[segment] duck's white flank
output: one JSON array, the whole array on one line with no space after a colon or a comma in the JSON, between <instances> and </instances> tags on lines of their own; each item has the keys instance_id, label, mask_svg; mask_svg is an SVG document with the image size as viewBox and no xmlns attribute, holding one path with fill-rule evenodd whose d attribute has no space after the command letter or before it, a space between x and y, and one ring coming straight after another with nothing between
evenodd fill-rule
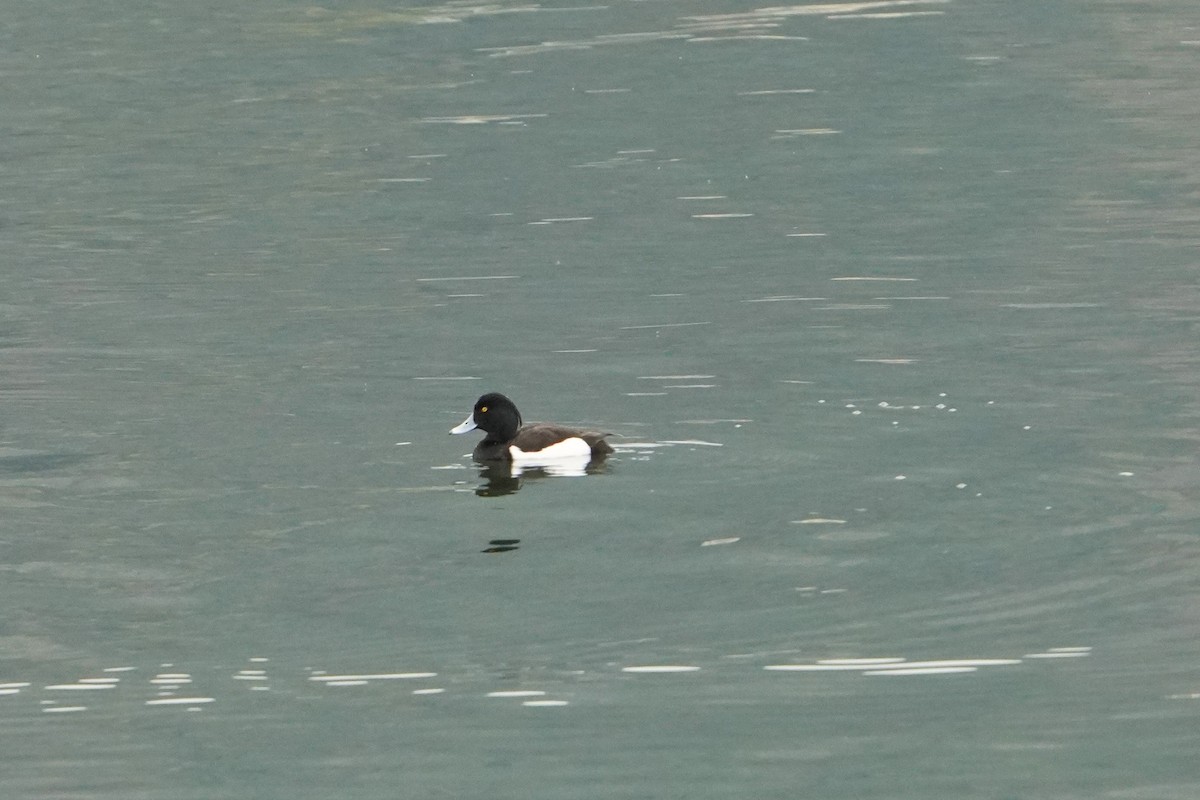
<instances>
[{"instance_id":1,"label":"duck's white flank","mask_svg":"<svg viewBox=\"0 0 1200 800\"><path fill-rule=\"evenodd\" d=\"M571 437L537 451L526 452L514 445L508 448L514 462L526 462L535 461L539 462L549 459L572 458L591 455L591 446L580 437Z\"/></svg>"}]
</instances>

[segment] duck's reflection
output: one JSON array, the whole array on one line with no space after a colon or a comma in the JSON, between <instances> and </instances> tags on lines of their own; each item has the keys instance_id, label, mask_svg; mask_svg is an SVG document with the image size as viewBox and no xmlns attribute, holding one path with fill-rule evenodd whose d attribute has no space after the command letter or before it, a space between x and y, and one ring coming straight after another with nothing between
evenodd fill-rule
<instances>
[{"instance_id":1,"label":"duck's reflection","mask_svg":"<svg viewBox=\"0 0 1200 800\"><path fill-rule=\"evenodd\" d=\"M477 495L483 497L496 497L514 493L520 489L526 480L553 477L579 477L604 472L606 468L606 460L602 457L589 458L585 455L579 458L559 458L540 463L527 461L519 463L490 461L476 463L482 483L474 490Z\"/></svg>"}]
</instances>

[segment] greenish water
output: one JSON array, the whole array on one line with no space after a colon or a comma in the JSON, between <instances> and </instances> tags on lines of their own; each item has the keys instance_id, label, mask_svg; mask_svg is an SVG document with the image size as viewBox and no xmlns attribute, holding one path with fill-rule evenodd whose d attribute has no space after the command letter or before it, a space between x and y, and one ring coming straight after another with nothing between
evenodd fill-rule
<instances>
[{"instance_id":1,"label":"greenish water","mask_svg":"<svg viewBox=\"0 0 1200 800\"><path fill-rule=\"evenodd\" d=\"M0 42L0 397L0 728L5 798L472 797L1195 798L1200 657L1197 424L1197 17L1188 4L919 2L784 6L666 0L595 5L298 6L290 4L58 4L56 13L8 2ZM471 438L445 435L485 390L510 394L526 416L614 430L617 454L586 477L490 477L470 463Z\"/></svg>"}]
</instances>

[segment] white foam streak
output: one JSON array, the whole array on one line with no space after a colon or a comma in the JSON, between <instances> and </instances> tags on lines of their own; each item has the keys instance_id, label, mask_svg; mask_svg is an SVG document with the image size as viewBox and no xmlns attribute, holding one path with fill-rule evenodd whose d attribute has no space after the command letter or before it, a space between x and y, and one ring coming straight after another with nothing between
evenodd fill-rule
<instances>
[{"instance_id":1,"label":"white foam streak","mask_svg":"<svg viewBox=\"0 0 1200 800\"><path fill-rule=\"evenodd\" d=\"M399 680L428 678L437 676L437 672L409 672L405 673L377 673L373 674L315 675L310 676L308 680L318 682L345 681Z\"/></svg>"},{"instance_id":2,"label":"white foam streak","mask_svg":"<svg viewBox=\"0 0 1200 800\"><path fill-rule=\"evenodd\" d=\"M901 658L883 658L879 659L833 659L804 664L785 664L764 666L764 670L787 672L816 672L855 671L871 675L895 672L899 674L934 674L973 671L981 667L1016 665L1022 663L1022 659L962 659L919 661L908 661Z\"/></svg>"},{"instance_id":3,"label":"white foam streak","mask_svg":"<svg viewBox=\"0 0 1200 800\"><path fill-rule=\"evenodd\" d=\"M174 697L170 698L164 698L146 701L145 705L150 706L196 705L206 704L215 702L215 698L209 697Z\"/></svg>"},{"instance_id":4,"label":"white foam streak","mask_svg":"<svg viewBox=\"0 0 1200 800\"><path fill-rule=\"evenodd\" d=\"M638 379L647 380L683 380L710 379L716 377L715 375L705 374L682 374L678 375L658 375L638 376Z\"/></svg>"},{"instance_id":5,"label":"white foam streak","mask_svg":"<svg viewBox=\"0 0 1200 800\"><path fill-rule=\"evenodd\" d=\"M862 673L867 676L898 675L902 676L913 675L949 674L975 672L979 668L970 666L962 667L928 667L893 669L869 670Z\"/></svg>"}]
</instances>

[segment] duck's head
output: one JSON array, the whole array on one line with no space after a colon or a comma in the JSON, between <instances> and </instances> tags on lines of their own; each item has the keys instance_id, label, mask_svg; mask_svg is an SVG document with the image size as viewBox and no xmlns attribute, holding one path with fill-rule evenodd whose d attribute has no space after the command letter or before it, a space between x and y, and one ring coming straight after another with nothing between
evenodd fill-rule
<instances>
[{"instance_id":1,"label":"duck's head","mask_svg":"<svg viewBox=\"0 0 1200 800\"><path fill-rule=\"evenodd\" d=\"M462 423L450 430L450 434L462 434L477 429L483 430L488 434L485 440L508 441L515 437L522 423L521 415L513 402L504 395L497 393L489 393L480 397L475 403L472 414Z\"/></svg>"}]
</instances>

